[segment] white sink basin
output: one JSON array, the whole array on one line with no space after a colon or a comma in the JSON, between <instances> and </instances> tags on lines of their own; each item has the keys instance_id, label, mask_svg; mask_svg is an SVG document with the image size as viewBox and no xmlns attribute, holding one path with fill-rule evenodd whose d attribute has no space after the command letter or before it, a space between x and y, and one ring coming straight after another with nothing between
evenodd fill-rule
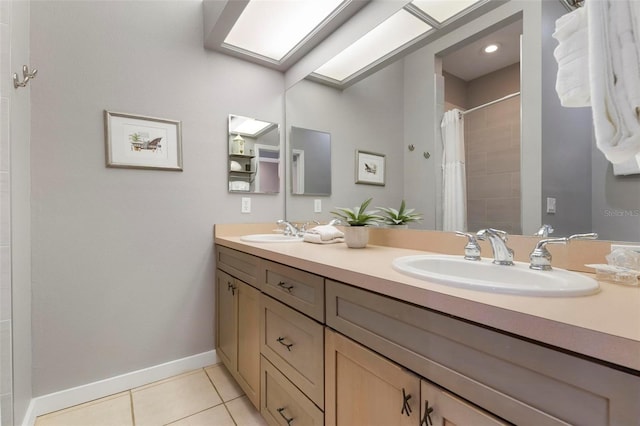
<instances>
[{"instance_id":1,"label":"white sink basin","mask_svg":"<svg viewBox=\"0 0 640 426\"><path fill-rule=\"evenodd\" d=\"M529 269L529 263L517 262L512 266L494 265L490 259L483 259L479 261L472 261L466 260L461 256L439 255L416 255L397 258L392 262L393 268L402 273L418 278L445 285L496 293L504 293L531 296L553 296L557 297L590 295L599 291L599 285L597 281L584 275L562 269L556 268L550 271L538 271Z\"/></svg>"},{"instance_id":2,"label":"white sink basin","mask_svg":"<svg viewBox=\"0 0 640 426\"><path fill-rule=\"evenodd\" d=\"M242 236L241 235L240 240L248 242L267 243L290 242L299 242L304 239L301 237L293 236L281 234L274 233L272 234L254 234Z\"/></svg>"}]
</instances>

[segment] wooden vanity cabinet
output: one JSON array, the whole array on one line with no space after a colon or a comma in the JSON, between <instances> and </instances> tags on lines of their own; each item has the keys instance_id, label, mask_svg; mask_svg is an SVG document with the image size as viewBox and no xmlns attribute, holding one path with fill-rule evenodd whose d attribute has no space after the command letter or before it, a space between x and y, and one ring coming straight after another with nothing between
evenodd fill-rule
<instances>
[{"instance_id":1,"label":"wooden vanity cabinet","mask_svg":"<svg viewBox=\"0 0 640 426\"><path fill-rule=\"evenodd\" d=\"M270 425L422 425L426 426L531 425L640 426L640 376L614 366L498 331L433 310L224 247L215 247L218 264L216 292L217 320L217 353L253 403Z\"/></svg>"},{"instance_id":2,"label":"wooden vanity cabinet","mask_svg":"<svg viewBox=\"0 0 640 426\"><path fill-rule=\"evenodd\" d=\"M459 401L465 400L499 418L518 425L640 425L640 377L567 353L514 337L428 309L344 284L326 280L327 325L381 355L427 379L457 396ZM333 404L341 405L340 388L336 400L328 400L331 392L327 391L325 404L327 414ZM328 375L326 386L330 387Z\"/></svg>"},{"instance_id":3,"label":"wooden vanity cabinet","mask_svg":"<svg viewBox=\"0 0 640 426\"><path fill-rule=\"evenodd\" d=\"M346 337L332 330L327 327L325 342L327 405L325 413L327 426L373 425L426 426L504 426L508 425L485 411L457 397Z\"/></svg>"},{"instance_id":4,"label":"wooden vanity cabinet","mask_svg":"<svg viewBox=\"0 0 640 426\"><path fill-rule=\"evenodd\" d=\"M235 269L242 271L238 275L248 276L247 271L256 270L258 259L240 252L221 247L217 249L218 259L222 257L224 261L218 263L218 269L216 273L216 345L217 353L231 374L238 383L254 406L259 409L260 405L260 360L259 337L260 291L252 286L224 271L223 268L237 273ZM255 276L249 276L249 281L257 282ZM219 256L221 250L224 256Z\"/></svg>"}]
</instances>

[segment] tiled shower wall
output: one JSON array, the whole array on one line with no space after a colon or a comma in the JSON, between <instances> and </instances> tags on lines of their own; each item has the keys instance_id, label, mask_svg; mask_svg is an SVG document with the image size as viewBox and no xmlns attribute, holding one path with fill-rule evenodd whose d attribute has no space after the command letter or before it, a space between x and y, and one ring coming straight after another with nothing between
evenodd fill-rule
<instances>
[{"instance_id":1,"label":"tiled shower wall","mask_svg":"<svg viewBox=\"0 0 640 426\"><path fill-rule=\"evenodd\" d=\"M522 234L521 223L520 158L520 97L515 97L470 113L465 116L465 136L468 228L473 231L488 227L505 230L510 234Z\"/></svg>"},{"instance_id":2,"label":"tiled shower wall","mask_svg":"<svg viewBox=\"0 0 640 426\"><path fill-rule=\"evenodd\" d=\"M0 0L0 76L2 80L0 86L0 414L2 426L13 425L12 390L13 386L12 363L12 319L11 252L10 203L11 199L10 188L10 166L9 117L10 63L10 15L11 1Z\"/></svg>"},{"instance_id":3,"label":"tiled shower wall","mask_svg":"<svg viewBox=\"0 0 640 426\"><path fill-rule=\"evenodd\" d=\"M511 234L521 234L520 147L520 96L468 113L464 118L465 142L465 158L467 185L467 222L469 231L492 227L504 230ZM458 108L467 110L500 98L520 90L520 67L517 63L468 82L443 72L445 79L445 109Z\"/></svg>"}]
</instances>

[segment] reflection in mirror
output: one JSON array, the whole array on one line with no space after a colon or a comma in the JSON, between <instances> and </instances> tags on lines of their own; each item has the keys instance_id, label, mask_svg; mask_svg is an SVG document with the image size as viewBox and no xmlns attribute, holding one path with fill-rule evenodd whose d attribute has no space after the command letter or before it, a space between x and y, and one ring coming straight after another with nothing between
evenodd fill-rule
<instances>
[{"instance_id":1,"label":"reflection in mirror","mask_svg":"<svg viewBox=\"0 0 640 426\"><path fill-rule=\"evenodd\" d=\"M276 123L272 123L251 118L232 114L229 118L228 127L228 158L229 192L274 193L278 193L280 186L279 172L280 158L280 144L279 127Z\"/></svg>"},{"instance_id":2,"label":"reflection in mirror","mask_svg":"<svg viewBox=\"0 0 640 426\"><path fill-rule=\"evenodd\" d=\"M331 194L331 137L330 133L292 126L290 135L291 163L290 169L292 178L291 187L291 193L297 195L322 195L327 196Z\"/></svg>"},{"instance_id":3,"label":"reflection in mirror","mask_svg":"<svg viewBox=\"0 0 640 426\"><path fill-rule=\"evenodd\" d=\"M309 80L302 80L286 92L286 115L305 126L325 129L333 135L333 173L336 180L330 202L334 206L352 206L372 195L376 205L397 205L403 198L425 216L420 226L425 229L442 229L441 212L441 142L437 134L444 109L444 87L436 89L432 74L442 74L435 64L438 55L445 56L470 40L481 37L508 23L523 19L521 82L521 95L509 100L516 103L521 99L521 136L520 157L508 163L520 166L520 196L521 233L532 235L545 223L556 229L552 237L594 231L603 239L640 242L640 176L613 176L611 167L602 154L594 149L591 113L589 108L563 108L554 89L558 67L552 54L557 44L552 37L556 19L568 12L559 0L539 2L507 2L418 49L344 90L332 89ZM349 182L338 175L350 174L354 149L365 149L388 154L389 183L383 188L343 184ZM308 205L300 203L288 196L285 200L287 219L306 219L313 217ZM517 216L516 211L508 212L497 202L485 211L487 221L502 221L506 215ZM556 202L555 209L547 207L547 197ZM469 228L479 227L481 223L473 223Z\"/></svg>"},{"instance_id":4,"label":"reflection in mirror","mask_svg":"<svg viewBox=\"0 0 640 426\"><path fill-rule=\"evenodd\" d=\"M458 110L457 118L447 121L447 127L461 128L459 141L445 140L445 144L453 142L464 147L464 158L458 170L466 175L466 186L447 184L445 174L445 188L460 191L462 199L466 201L466 221L468 230L476 230L490 227L503 230L511 234L521 234L520 147L520 38L522 32L522 19L479 38L475 38L461 47L442 56L442 76L444 80L444 111ZM461 213L458 206L453 212L443 211L443 223L447 223L447 215L457 217ZM451 136L458 134L450 131Z\"/></svg>"}]
</instances>

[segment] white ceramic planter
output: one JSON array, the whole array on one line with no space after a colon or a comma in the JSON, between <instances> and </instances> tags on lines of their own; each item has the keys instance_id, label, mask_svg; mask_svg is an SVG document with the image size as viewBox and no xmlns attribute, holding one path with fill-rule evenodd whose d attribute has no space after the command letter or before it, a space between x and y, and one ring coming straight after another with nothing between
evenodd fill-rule
<instances>
[{"instance_id":1,"label":"white ceramic planter","mask_svg":"<svg viewBox=\"0 0 640 426\"><path fill-rule=\"evenodd\" d=\"M369 238L369 228L365 226L348 226L344 228L344 238L346 245L350 248L363 248L367 245Z\"/></svg>"}]
</instances>

